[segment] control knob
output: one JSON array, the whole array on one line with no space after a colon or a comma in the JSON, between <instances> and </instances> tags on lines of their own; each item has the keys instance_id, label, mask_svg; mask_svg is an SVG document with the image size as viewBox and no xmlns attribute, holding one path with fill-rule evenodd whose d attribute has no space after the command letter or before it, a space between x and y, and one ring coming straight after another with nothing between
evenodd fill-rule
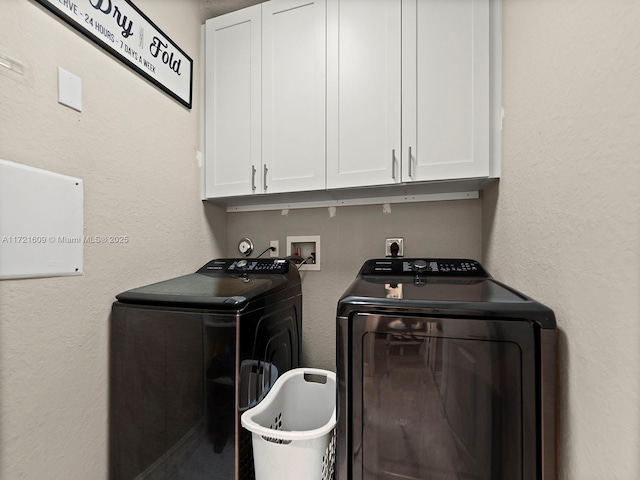
<instances>
[{"instance_id":1,"label":"control knob","mask_svg":"<svg viewBox=\"0 0 640 480\"><path fill-rule=\"evenodd\" d=\"M416 260L413 265L414 269L417 273L421 273L427 270L427 262L424 260Z\"/></svg>"}]
</instances>

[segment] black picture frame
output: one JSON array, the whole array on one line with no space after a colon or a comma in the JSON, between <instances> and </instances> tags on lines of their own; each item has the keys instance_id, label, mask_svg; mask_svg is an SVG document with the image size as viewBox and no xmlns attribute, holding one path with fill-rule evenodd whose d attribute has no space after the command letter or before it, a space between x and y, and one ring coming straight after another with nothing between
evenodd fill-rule
<instances>
[{"instance_id":1,"label":"black picture frame","mask_svg":"<svg viewBox=\"0 0 640 480\"><path fill-rule=\"evenodd\" d=\"M65 22L105 51L189 109L192 109L193 83L193 60L130 0L33 0ZM150 50L143 55L116 35L126 36L125 40L134 34L131 28L137 24L144 25L144 21L163 38L154 37L154 43L150 45ZM167 72L167 66L179 76L183 73L175 70L176 64L179 70L183 59L187 65L183 72L188 72L188 79L180 84L188 82L188 92L181 93L147 71L153 67L153 73L162 62L165 66L159 70ZM121 31L112 32L98 22L105 19L105 14L110 22L114 20L122 27ZM144 36L141 25L138 35L141 44ZM121 9L125 4L128 8L125 13ZM151 54L151 49L156 49L156 55ZM178 58L174 59L175 52L179 53ZM131 16L132 10L138 18ZM162 52L160 62L156 61ZM164 63L163 58L169 60Z\"/></svg>"}]
</instances>

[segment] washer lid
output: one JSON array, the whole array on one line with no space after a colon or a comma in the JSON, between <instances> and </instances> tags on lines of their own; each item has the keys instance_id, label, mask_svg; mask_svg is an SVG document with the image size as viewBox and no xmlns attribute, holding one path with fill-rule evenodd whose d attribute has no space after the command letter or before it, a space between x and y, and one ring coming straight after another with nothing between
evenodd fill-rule
<instances>
[{"instance_id":1,"label":"washer lid","mask_svg":"<svg viewBox=\"0 0 640 480\"><path fill-rule=\"evenodd\" d=\"M526 301L527 297L517 292L507 288L490 278L440 278L396 276L368 276L360 278L354 282L348 292L353 296L374 299L379 299L382 304L388 299L392 303L398 300L420 302L467 302L510 303Z\"/></svg>"},{"instance_id":2,"label":"washer lid","mask_svg":"<svg viewBox=\"0 0 640 480\"><path fill-rule=\"evenodd\" d=\"M115 296L121 303L196 308L238 309L251 300L291 287L299 288L300 278L296 268L289 268L289 262L284 259L217 259L209 262L195 273L129 290Z\"/></svg>"},{"instance_id":3,"label":"washer lid","mask_svg":"<svg viewBox=\"0 0 640 480\"><path fill-rule=\"evenodd\" d=\"M528 320L536 322L543 328L556 328L555 317L552 310L518 291L495 280L475 260L461 259L412 259L397 258L367 260L355 280L343 295L338 304L338 316L346 317L355 312L383 313L400 312L421 315L451 315L482 318L492 317Z\"/></svg>"}]
</instances>

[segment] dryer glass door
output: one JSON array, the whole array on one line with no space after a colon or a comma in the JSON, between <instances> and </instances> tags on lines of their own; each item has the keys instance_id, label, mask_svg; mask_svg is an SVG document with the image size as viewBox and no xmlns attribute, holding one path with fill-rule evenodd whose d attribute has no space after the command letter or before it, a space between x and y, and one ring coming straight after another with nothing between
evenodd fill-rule
<instances>
[{"instance_id":1,"label":"dryer glass door","mask_svg":"<svg viewBox=\"0 0 640 480\"><path fill-rule=\"evenodd\" d=\"M364 333L362 348L362 479L477 480L517 480L522 478L521 353L517 343L444 337L435 324L431 333L428 323L411 318L378 318L385 328ZM390 333L394 323L404 326L395 333Z\"/></svg>"}]
</instances>

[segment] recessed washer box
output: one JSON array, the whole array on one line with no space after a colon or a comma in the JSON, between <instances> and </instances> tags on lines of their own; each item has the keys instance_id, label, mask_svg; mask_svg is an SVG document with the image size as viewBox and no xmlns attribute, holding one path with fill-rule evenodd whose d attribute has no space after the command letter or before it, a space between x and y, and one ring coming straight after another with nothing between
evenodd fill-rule
<instances>
[{"instance_id":1,"label":"recessed washer box","mask_svg":"<svg viewBox=\"0 0 640 480\"><path fill-rule=\"evenodd\" d=\"M321 254L320 249L320 235L313 235L311 236L287 236L286 242L287 244L287 256L295 255L303 258L305 262L299 266L299 270L312 270L319 271L320 269Z\"/></svg>"}]
</instances>

